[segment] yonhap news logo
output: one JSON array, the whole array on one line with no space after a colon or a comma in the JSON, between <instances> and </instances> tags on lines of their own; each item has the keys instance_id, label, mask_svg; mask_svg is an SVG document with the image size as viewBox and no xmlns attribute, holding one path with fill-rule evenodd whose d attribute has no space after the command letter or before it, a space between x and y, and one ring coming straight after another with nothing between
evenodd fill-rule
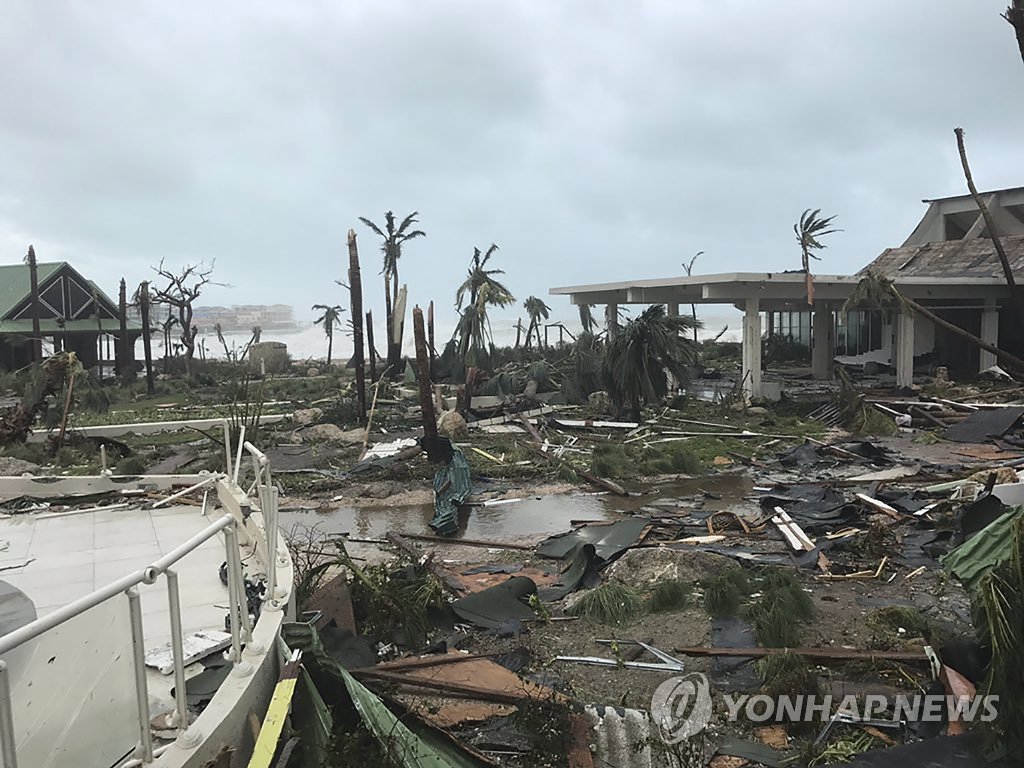
<instances>
[{"instance_id":1,"label":"yonhap news logo","mask_svg":"<svg viewBox=\"0 0 1024 768\"><path fill-rule=\"evenodd\" d=\"M946 719L964 722L990 722L997 717L998 695L973 696L933 695L896 696L868 695L859 699L852 695L842 697L807 695L723 694L720 699L727 720L735 722L742 718L756 724L782 721L799 722L827 722L834 712L842 713L852 720L904 722L940 722ZM652 697L650 714L658 731L665 744L677 744L702 732L710 722L714 709L709 682L704 674L693 673L668 679L656 689Z\"/></svg>"}]
</instances>

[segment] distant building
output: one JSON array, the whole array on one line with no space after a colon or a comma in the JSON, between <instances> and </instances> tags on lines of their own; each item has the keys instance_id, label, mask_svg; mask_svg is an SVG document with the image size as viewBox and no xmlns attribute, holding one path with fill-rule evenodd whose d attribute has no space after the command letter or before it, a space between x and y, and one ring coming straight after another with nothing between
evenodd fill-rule
<instances>
[{"instance_id":1,"label":"distant building","mask_svg":"<svg viewBox=\"0 0 1024 768\"><path fill-rule=\"evenodd\" d=\"M290 329L296 327L293 308L288 305L276 304L274 305L235 305L230 307L214 306L206 306L196 307L194 311L194 323L204 332L212 332L215 326L219 323L223 331L248 331L256 325L265 330L278 329Z\"/></svg>"},{"instance_id":2,"label":"distant building","mask_svg":"<svg viewBox=\"0 0 1024 768\"><path fill-rule=\"evenodd\" d=\"M42 339L51 342L55 351L74 351L85 367L92 368L100 364L113 366L116 356L120 326L118 307L95 283L85 278L66 262L37 264L40 328ZM13 370L23 367L32 361L32 307L29 265L19 263L0 266L0 369ZM141 335L141 325L130 318L127 323L129 364L133 362L134 343Z\"/></svg>"}]
</instances>

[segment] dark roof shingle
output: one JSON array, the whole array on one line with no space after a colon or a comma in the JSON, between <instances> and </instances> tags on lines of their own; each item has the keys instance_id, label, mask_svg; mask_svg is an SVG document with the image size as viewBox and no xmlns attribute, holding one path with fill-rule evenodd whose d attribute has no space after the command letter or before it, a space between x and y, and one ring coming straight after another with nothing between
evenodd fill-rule
<instances>
[{"instance_id":1,"label":"dark roof shingle","mask_svg":"<svg viewBox=\"0 0 1024 768\"><path fill-rule=\"evenodd\" d=\"M1003 271L991 239L978 237L966 240L936 242L923 245L887 249L857 274L864 274L869 271L879 273L891 278L896 277L1003 278ZM1024 275L1024 236L1000 238L1015 275Z\"/></svg>"}]
</instances>

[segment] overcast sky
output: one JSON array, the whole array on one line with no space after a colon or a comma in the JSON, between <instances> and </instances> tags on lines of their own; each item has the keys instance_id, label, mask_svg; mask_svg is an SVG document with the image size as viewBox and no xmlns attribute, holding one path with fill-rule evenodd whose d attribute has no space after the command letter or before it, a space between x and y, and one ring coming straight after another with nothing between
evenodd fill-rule
<instances>
[{"instance_id":1,"label":"overcast sky","mask_svg":"<svg viewBox=\"0 0 1024 768\"><path fill-rule=\"evenodd\" d=\"M356 219L418 210L428 237L411 243L400 264L413 302L449 308L474 246L500 245L496 261L519 300L560 285L670 276L698 249L700 272L798 268L792 224L807 207L821 207L846 231L831 237L818 273L853 271L908 235L924 210L920 199L964 193L952 128L964 126L975 177L982 188L1024 185L1024 72L1010 26L998 16L1008 0L865 0L861 2L700 0L647 2L453 1L137 3L5 0L0 34L0 262L18 261L33 242L42 261L68 260L112 294L121 275L137 285L162 258L172 265L216 260L216 277L233 287L210 290L203 304L291 302L304 317L313 303L348 303L334 279L343 278L346 230L358 231L368 301L381 308L378 242ZM553 297L556 317L574 317L566 298Z\"/></svg>"}]
</instances>

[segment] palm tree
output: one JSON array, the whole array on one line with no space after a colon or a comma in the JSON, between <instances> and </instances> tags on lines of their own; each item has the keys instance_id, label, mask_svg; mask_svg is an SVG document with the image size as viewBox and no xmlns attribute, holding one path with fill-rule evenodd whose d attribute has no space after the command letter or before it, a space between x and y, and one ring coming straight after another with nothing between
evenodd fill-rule
<instances>
[{"instance_id":1,"label":"palm tree","mask_svg":"<svg viewBox=\"0 0 1024 768\"><path fill-rule=\"evenodd\" d=\"M664 398L668 392L668 373L681 382L689 380L689 367L697 362L699 355L699 345L688 336L694 325L694 318L686 316L668 316L664 305L653 305L618 331L608 343L603 366L603 378L613 403L619 412L628 412L634 420L640 421L641 403L654 403Z\"/></svg>"},{"instance_id":2,"label":"palm tree","mask_svg":"<svg viewBox=\"0 0 1024 768\"><path fill-rule=\"evenodd\" d=\"M333 335L335 328L341 327L341 315L345 310L339 305L330 306L321 304L314 304L311 309L321 311L322 314L314 321L314 325L323 325L324 331L328 341L327 366L331 365L333 342Z\"/></svg>"},{"instance_id":3,"label":"palm tree","mask_svg":"<svg viewBox=\"0 0 1024 768\"><path fill-rule=\"evenodd\" d=\"M530 296L525 300L523 305L530 319L530 324L526 336L526 347L529 348L531 343L531 335L535 333L539 349L542 345L540 327L541 321L549 319L550 311L550 307L540 299L534 296Z\"/></svg>"},{"instance_id":4,"label":"palm tree","mask_svg":"<svg viewBox=\"0 0 1024 768\"><path fill-rule=\"evenodd\" d=\"M704 253L704 251L698 251L691 259L689 262L682 265L686 273L687 277L691 277L693 268L698 257ZM693 339L695 342L698 340L697 335L698 326L696 324L697 320L697 316L695 304L691 303L690 305L692 317L695 323L693 330Z\"/></svg>"},{"instance_id":5,"label":"palm tree","mask_svg":"<svg viewBox=\"0 0 1024 768\"><path fill-rule=\"evenodd\" d=\"M456 291L456 308L461 313L456 329L459 353L467 365L476 365L479 356L486 348L491 338L491 333L487 315L488 307L506 307L515 303L515 296L494 276L504 274L503 270L485 268L498 248L493 242L484 254L476 247L465 280ZM464 307L467 296L469 300Z\"/></svg>"},{"instance_id":6,"label":"palm tree","mask_svg":"<svg viewBox=\"0 0 1024 768\"><path fill-rule=\"evenodd\" d=\"M814 251L825 248L818 238L840 231L839 229L828 229L835 216L820 218L821 209L806 209L793 229L801 249L802 259L802 269L806 276L807 298L808 305L813 305L814 294L813 279L810 268L810 259L820 260L819 256L815 255Z\"/></svg>"},{"instance_id":7,"label":"palm tree","mask_svg":"<svg viewBox=\"0 0 1024 768\"><path fill-rule=\"evenodd\" d=\"M397 319L400 331L405 318L393 318L393 308L397 304L399 289L399 275L398 264L402 254L402 247L410 240L426 236L424 231L411 228L418 223L418 211L413 212L405 217L396 228L395 224L396 220L393 212L389 210L385 214L385 226L382 228L366 217L360 217L360 221L382 239L381 251L383 255L383 266L382 271L385 293L386 324L388 340L388 366L397 366L401 353L401 340L395 342L394 324Z\"/></svg>"},{"instance_id":8,"label":"palm tree","mask_svg":"<svg viewBox=\"0 0 1024 768\"><path fill-rule=\"evenodd\" d=\"M1011 0L1010 4L1001 16L1014 27L1015 34L1022 61L1024 61L1024 0Z\"/></svg>"},{"instance_id":9,"label":"palm tree","mask_svg":"<svg viewBox=\"0 0 1024 768\"><path fill-rule=\"evenodd\" d=\"M583 332L592 334L596 326L596 322L593 316L592 310L595 305L589 304L581 304L577 306Z\"/></svg>"}]
</instances>

